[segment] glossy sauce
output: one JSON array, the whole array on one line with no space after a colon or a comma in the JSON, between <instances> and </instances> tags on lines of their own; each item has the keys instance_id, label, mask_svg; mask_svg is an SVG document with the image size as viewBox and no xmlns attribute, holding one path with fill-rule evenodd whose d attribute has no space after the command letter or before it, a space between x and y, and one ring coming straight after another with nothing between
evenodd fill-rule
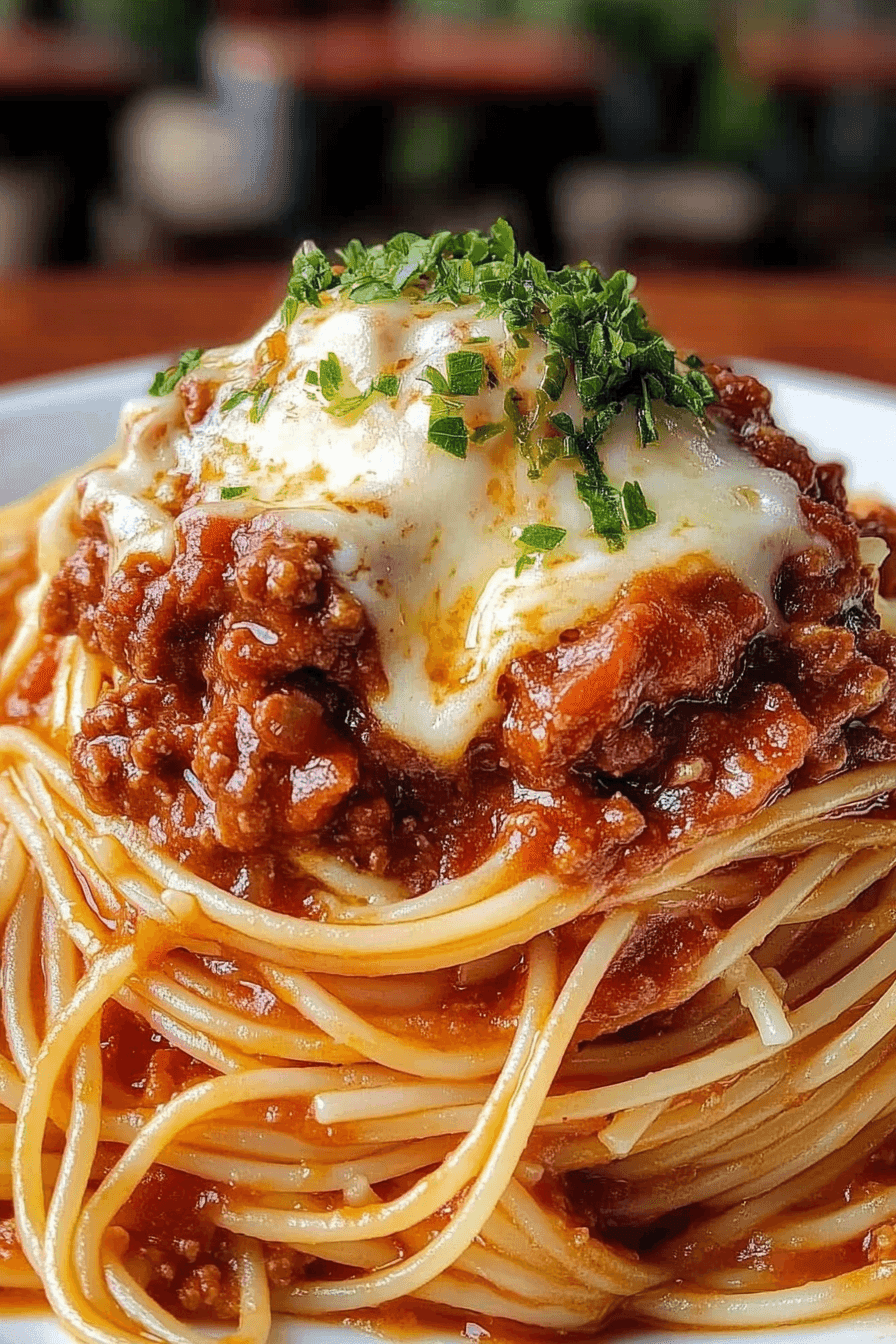
<instances>
[{"instance_id":1,"label":"glossy sauce","mask_svg":"<svg viewBox=\"0 0 896 1344\"><path fill-rule=\"evenodd\" d=\"M322 915L290 856L304 845L326 847L372 873L402 879L412 893L469 870L514 835L519 873L548 870L575 881L604 881L610 890L710 833L733 825L796 783L826 778L867 760L896 760L896 642L877 628L872 577L860 563L857 529L845 512L839 471L818 467L767 418L767 394L755 382L716 370L720 420L738 445L797 485L810 546L782 557L766 597L728 568L691 555L632 577L601 609L504 659L490 712L454 760L427 753L390 729L381 711L390 673L381 631L340 570L332 537L290 524L275 511L184 512L184 480L159 512L170 550L142 549L132 536L122 556L93 517L59 570L43 611L45 639L4 708L9 719L37 721L46 701L60 637L76 633L110 671L108 688L71 746L73 771L95 807L145 824L156 842L197 871L246 899L314 919ZM148 1290L177 1313L228 1319L235 1309L229 1242L208 1217L227 1190L155 1166L122 1212L120 1223ZM632 1040L674 1027L691 970L734 917L735 904L711 899L684 910L646 914L640 939L614 966L584 1016L577 1043L622 1030ZM207 1072L125 1009L110 1003L103 1022L104 1083L115 1104L159 1104ZM513 1029L521 989L517 966L479 987L446 981L437 1007L417 1013L407 1026L429 1042L500 1039ZM539 1195L611 1238L649 1251L666 1228L630 1229L614 1222L611 1186L587 1173L561 1183L548 1176ZM267 1012L249 967L202 964L238 1006ZM741 1263L781 1284L812 1278L819 1266L809 1257L774 1257L765 1268L755 1248ZM269 1274L281 1287L322 1265L277 1246L267 1248ZM300 1108L281 1107L272 1121L290 1132L327 1137ZM556 933L566 971L592 927L587 920ZM175 417L200 422L212 403L188 387ZM435 1318L403 1306L376 1316L378 1329ZM749 900L758 900L782 875L772 863L752 877ZM526 1338L528 1333L482 1321L469 1337ZM95 1180L118 1153L108 1146L99 1152ZM813 936L836 936L835 920Z\"/></svg>"}]
</instances>

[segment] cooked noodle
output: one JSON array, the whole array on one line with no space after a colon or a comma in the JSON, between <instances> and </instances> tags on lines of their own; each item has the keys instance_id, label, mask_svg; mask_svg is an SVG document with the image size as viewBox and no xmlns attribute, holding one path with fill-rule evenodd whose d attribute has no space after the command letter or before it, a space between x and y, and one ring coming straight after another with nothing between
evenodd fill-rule
<instances>
[{"instance_id":1,"label":"cooked noodle","mask_svg":"<svg viewBox=\"0 0 896 1344\"><path fill-rule=\"evenodd\" d=\"M275 1308L300 1314L362 1310L404 1296L561 1329L585 1327L635 1295L637 1313L675 1323L767 1324L879 1301L890 1280L880 1266L802 1287L735 1296L697 1281L689 1292L661 1286L674 1274L674 1258L632 1258L579 1236L568 1220L536 1203L514 1172L541 1129L551 1136L558 1170L593 1163L628 1182L627 1209L648 1218L699 1200L728 1210L819 1169L893 1104L896 1076L890 1054L896 988L896 935L882 932L850 968L826 967L791 1006L786 983L751 957L779 926L853 906L896 862L896 822L880 825L891 847L863 846L861 829L807 849L805 838L829 812L896 788L896 767L870 769L794 795L619 895L564 984L547 929L596 902L593 891L560 898L545 879L504 890L496 860L431 897L422 911L396 924L389 885L365 879L363 916L308 929L298 919L245 909L222 891L188 874L114 820L91 813L68 777L65 763L36 732L0 728L3 908L4 1101L17 1114L16 1141L1 1146L25 1255L4 1267L7 1286L33 1286L36 1273L61 1320L83 1340L200 1339L202 1334L167 1315L132 1278L111 1237L118 1211L154 1161L226 1185L231 1193L213 1218L232 1232L242 1316L232 1341L266 1340L270 1307L259 1242L285 1241L326 1262L364 1272L278 1291ZM733 1041L712 1046L703 1022L659 1040L567 1052L582 1010L635 928L643 902L712 876L719 863L770 849L800 856L792 875L740 920L693 971L692 988L731 985L751 1016ZM455 967L517 947L526 936L526 990L516 1029L501 1045L449 1051L420 1045L345 1002L314 973L319 955L329 976L389 975L389 1015L401 1017L401 975ZM152 1112L117 1112L102 1100L99 1018L109 997L136 1008L167 1038L220 1075L185 1090ZM179 963L176 950L211 946L269 989L293 1025L271 1028L213 998L213 986ZM233 1107L299 1097L332 1136L314 1159L293 1145L277 1151L269 1131L240 1128ZM893 1199L882 1195L857 1209L782 1224L780 1245L829 1245L886 1220ZM70 650L54 696L68 705L65 731L75 731L87 656ZM408 1189L393 1200L353 1203L350 1191L400 1178ZM121 1153L92 1195L91 1169L100 1139L122 1145ZM125 942L99 918L131 907L139 919ZM314 863L315 876L338 903L345 893L338 867ZM896 883L887 884L877 918L896 922ZM738 1229L724 1213L708 1226L716 1246ZM536 916L521 937L519 908L526 903ZM751 1094L771 1064L758 1113ZM702 1174L684 1184L681 1166L696 1162ZM564 1062L575 1065L575 1089L564 1083ZM45 1152L45 1185L33 1181ZM38 1018L34 974L43 982ZM611 1066L620 1081L599 1083ZM330 1191L327 1209L313 1198Z\"/></svg>"},{"instance_id":2,"label":"cooked noodle","mask_svg":"<svg viewBox=\"0 0 896 1344\"><path fill-rule=\"evenodd\" d=\"M633 871L573 879L520 866L517 840L503 836L470 868L415 893L402 878L367 872L321 845L294 853L317 918L256 904L178 860L140 821L95 807L72 773L71 743L119 673L71 632L56 639L53 678L34 713L0 721L0 990L4 1033L0 1070L0 1199L13 1201L15 1233L0 1255L0 1286L42 1292L74 1337L97 1344L154 1339L190 1344L207 1336L154 1287L132 1209L155 1179L199 1189L231 1293L230 1344L266 1344L273 1310L301 1316L364 1314L402 1299L559 1331L592 1329L615 1313L671 1325L758 1327L814 1319L893 1297L896 1187L855 1176L886 1152L896 1120L896 823L883 801L896 790L896 762L862 764L801 785ZM711 910L719 935L693 955L654 1015L648 998L620 1027L590 1017L658 919ZM111 1003L185 1063L172 1086L129 1088L110 1065L107 1017ZM43 647L40 609L54 570L42 559L17 596L17 622L0 667L0 707ZM2 518L20 544L0 553L6 579L22 566L47 498ZM565 1181L584 1173L607 1217L589 1229ZM471 1029L466 995L493 1004ZM785 1282L785 1257L800 1261Z\"/></svg>"}]
</instances>

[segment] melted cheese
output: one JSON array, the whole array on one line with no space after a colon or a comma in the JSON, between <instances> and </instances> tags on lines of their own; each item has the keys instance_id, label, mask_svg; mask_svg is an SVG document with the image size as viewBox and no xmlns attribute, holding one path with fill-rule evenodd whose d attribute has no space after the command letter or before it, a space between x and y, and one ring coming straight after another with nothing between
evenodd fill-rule
<instances>
[{"instance_id":1,"label":"melted cheese","mask_svg":"<svg viewBox=\"0 0 896 1344\"><path fill-rule=\"evenodd\" d=\"M136 552L172 556L174 486L186 478L191 506L242 516L272 507L286 512L293 527L332 540L335 573L365 607L377 633L389 689L374 708L389 731L434 759L454 760L497 710L497 678L514 655L553 643L561 632L606 610L622 587L641 572L698 554L734 574L765 601L771 625L776 619L771 583L785 556L812 543L803 526L797 487L787 475L762 467L722 430L700 423L689 413L655 405L660 442L643 448L631 413L620 416L600 450L611 483L638 480L657 515L657 524L628 535L625 550L612 553L592 529L590 515L575 491L575 462L560 459L532 482L509 428L459 460L427 441L431 389L421 377L428 365L444 371L446 355L474 337L494 375L479 395L462 399L468 426L503 420L505 392L512 385L530 407L544 371L545 345L538 339L518 352L499 318L479 318L476 308L436 309L408 301L362 306L324 296L324 307L304 312L283 335L273 323L247 345L205 354L200 373L223 383L210 410L198 426L184 427L178 395L132 403L122 413L120 466L91 473L82 489L80 509L101 516L111 543L113 568ZM346 376L361 391L381 372L397 373L401 385L394 404L377 395L352 418L334 416L305 375L333 352ZM566 528L564 543L515 576L519 532L533 522ZM264 374L274 391L259 423L252 423L249 400L224 413L220 407L235 390L252 386ZM43 539L48 552L70 547L59 511ZM559 407L580 423L582 413L570 378ZM222 487L249 487L237 500L221 501Z\"/></svg>"}]
</instances>

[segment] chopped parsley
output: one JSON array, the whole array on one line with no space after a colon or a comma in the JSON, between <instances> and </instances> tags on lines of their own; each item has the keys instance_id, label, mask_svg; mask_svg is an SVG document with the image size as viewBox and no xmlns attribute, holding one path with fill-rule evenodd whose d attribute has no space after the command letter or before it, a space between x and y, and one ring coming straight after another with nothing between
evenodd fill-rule
<instances>
[{"instance_id":1,"label":"chopped parsley","mask_svg":"<svg viewBox=\"0 0 896 1344\"><path fill-rule=\"evenodd\" d=\"M449 352L446 358L449 396L475 396L480 392L484 376L485 366L483 355L477 351L460 350Z\"/></svg>"},{"instance_id":2,"label":"chopped parsley","mask_svg":"<svg viewBox=\"0 0 896 1344\"><path fill-rule=\"evenodd\" d=\"M467 453L468 437L467 427L462 417L455 415L441 415L430 419L428 435L428 440L457 458L465 458Z\"/></svg>"},{"instance_id":3,"label":"chopped parsley","mask_svg":"<svg viewBox=\"0 0 896 1344\"><path fill-rule=\"evenodd\" d=\"M157 372L149 389L149 395L160 397L171 393L184 376L197 368L204 350L195 348L184 351L176 364L163 371Z\"/></svg>"},{"instance_id":4,"label":"chopped parsley","mask_svg":"<svg viewBox=\"0 0 896 1344\"><path fill-rule=\"evenodd\" d=\"M333 285L334 273L324 253L311 242L305 242L295 255L287 288L287 296L281 308L280 318L284 327L289 326L297 315L301 305L307 303L317 307L322 305L318 294Z\"/></svg>"},{"instance_id":5,"label":"chopped parsley","mask_svg":"<svg viewBox=\"0 0 896 1344\"><path fill-rule=\"evenodd\" d=\"M427 366L420 378L429 384L434 394L428 400L431 410L427 440L458 458L465 458L470 437L466 424L461 414L462 404L455 398L474 396L480 391L485 377L485 362L481 352L468 350L458 350L447 353L445 374L432 366ZM474 442L482 441L473 437Z\"/></svg>"},{"instance_id":6,"label":"chopped parsley","mask_svg":"<svg viewBox=\"0 0 896 1344\"><path fill-rule=\"evenodd\" d=\"M337 398L343 385L344 377L338 358L332 352L319 364L318 379L321 393L326 401L331 402Z\"/></svg>"},{"instance_id":7,"label":"chopped parsley","mask_svg":"<svg viewBox=\"0 0 896 1344\"><path fill-rule=\"evenodd\" d=\"M524 528L516 542L524 548L524 552L517 561L515 567L515 574L518 578L524 569L534 564L536 554L551 551L561 544L566 535L566 529L544 524L533 524Z\"/></svg>"},{"instance_id":8,"label":"chopped parsley","mask_svg":"<svg viewBox=\"0 0 896 1344\"><path fill-rule=\"evenodd\" d=\"M480 390L485 376L485 362L482 354L476 351L460 350L449 352L446 358L446 374L431 366L427 366L420 378L429 384L437 395L449 397L466 396L476 396Z\"/></svg>"},{"instance_id":9,"label":"chopped parsley","mask_svg":"<svg viewBox=\"0 0 896 1344\"><path fill-rule=\"evenodd\" d=\"M436 394L443 396L449 395L449 384L446 376L437 369L432 366L427 366L424 371L420 376L420 380L427 382Z\"/></svg>"},{"instance_id":10,"label":"chopped parsley","mask_svg":"<svg viewBox=\"0 0 896 1344\"><path fill-rule=\"evenodd\" d=\"M529 418L524 414L521 405L522 398L516 388L510 387L506 393L504 399L504 409L506 418L518 444L523 445L528 438L530 426Z\"/></svg>"},{"instance_id":11,"label":"chopped parsley","mask_svg":"<svg viewBox=\"0 0 896 1344\"><path fill-rule=\"evenodd\" d=\"M364 409L377 393L391 400L399 394L399 378L392 374L381 374L374 378L365 392L360 392L345 375L337 356L331 352L320 363L317 371L309 370L305 379L307 385L318 388L325 402L328 413L341 418L357 413Z\"/></svg>"},{"instance_id":12,"label":"chopped parsley","mask_svg":"<svg viewBox=\"0 0 896 1344\"><path fill-rule=\"evenodd\" d=\"M250 388L236 390L222 405L221 410L226 413L246 401L251 401L248 416L251 423L259 423L272 398L274 389L267 383L265 379L261 378Z\"/></svg>"},{"instance_id":13,"label":"chopped parsley","mask_svg":"<svg viewBox=\"0 0 896 1344\"><path fill-rule=\"evenodd\" d=\"M549 402L558 402L564 389L567 377L567 371L566 362L562 355L555 351L551 351L547 355L545 361L545 368L540 388L543 398Z\"/></svg>"},{"instance_id":14,"label":"chopped parsley","mask_svg":"<svg viewBox=\"0 0 896 1344\"><path fill-rule=\"evenodd\" d=\"M469 432L469 438L472 443L479 444L489 440L504 432L507 427L506 422L503 421L499 422L491 422L485 423L476 427Z\"/></svg>"},{"instance_id":15,"label":"chopped parsley","mask_svg":"<svg viewBox=\"0 0 896 1344\"><path fill-rule=\"evenodd\" d=\"M240 497L249 492L249 486L223 486L221 490L221 500L232 500Z\"/></svg>"},{"instance_id":16,"label":"chopped parsley","mask_svg":"<svg viewBox=\"0 0 896 1344\"><path fill-rule=\"evenodd\" d=\"M660 401L702 416L716 395L696 356L678 364L672 346L648 324L643 308L634 295L635 278L623 270L606 277L588 263L552 271L531 254L519 252L511 225L499 219L488 233L440 231L427 238L406 231L372 248L355 239L339 252L341 265L333 267L314 244L305 244L294 260L280 319L288 327L304 303L320 306L322 292L336 289L357 304L394 301L405 295L435 305L479 304L479 316L500 316L510 337L502 353L505 377L514 379L518 356L537 334L547 346L544 373L534 409L524 414L513 388L505 403L505 414L533 479L558 457L576 457L582 469L575 474L579 496L590 511L595 531L615 550L624 545L624 532L647 526L656 519L637 482L626 482L620 490L608 481L597 447L625 406L632 406L643 445L658 441L653 404ZM469 443L483 442L485 427L468 431L458 398L475 396L488 373L481 352L467 348L449 352L444 373L429 366L423 376L432 389L429 440L454 456L465 457ZM558 402L571 376L585 415L578 427L566 416L547 414L548 435L536 434L550 405ZM346 415L383 388L375 386L340 403L330 372L320 376L320 390L333 413ZM467 347L487 338L472 337L461 343Z\"/></svg>"},{"instance_id":17,"label":"chopped parsley","mask_svg":"<svg viewBox=\"0 0 896 1344\"><path fill-rule=\"evenodd\" d=\"M622 501L627 525L630 530L639 530L656 522L656 513L647 506L642 489L638 481L624 483L622 491Z\"/></svg>"},{"instance_id":18,"label":"chopped parsley","mask_svg":"<svg viewBox=\"0 0 896 1344\"><path fill-rule=\"evenodd\" d=\"M527 473L530 479L536 480L540 478L551 463L561 457L575 455L566 451L566 441L558 436L550 437L546 436L539 439L529 437L521 446L522 453L529 465Z\"/></svg>"},{"instance_id":19,"label":"chopped parsley","mask_svg":"<svg viewBox=\"0 0 896 1344\"><path fill-rule=\"evenodd\" d=\"M577 494L590 511L594 532L605 540L610 550L620 550L624 547L623 520L620 492L610 484L599 458L584 471L575 475Z\"/></svg>"}]
</instances>

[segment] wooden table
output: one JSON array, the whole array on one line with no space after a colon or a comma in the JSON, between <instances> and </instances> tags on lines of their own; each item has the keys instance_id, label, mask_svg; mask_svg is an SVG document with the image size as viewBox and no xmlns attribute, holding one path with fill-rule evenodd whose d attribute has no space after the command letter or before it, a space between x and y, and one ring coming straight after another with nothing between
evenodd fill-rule
<instances>
[{"instance_id":1,"label":"wooden table","mask_svg":"<svg viewBox=\"0 0 896 1344\"><path fill-rule=\"evenodd\" d=\"M246 266L221 269L48 273L0 279L0 383L111 361L233 341L249 335L274 309L283 294L287 268ZM639 291L655 324L683 349L700 351L706 358L732 356L779 360L896 384L896 281L844 277L658 273L643 276Z\"/></svg>"},{"instance_id":2,"label":"wooden table","mask_svg":"<svg viewBox=\"0 0 896 1344\"><path fill-rule=\"evenodd\" d=\"M151 70L147 60L125 41L63 27L0 24L0 97L27 95L82 97L87 96L115 97L131 91L146 79Z\"/></svg>"},{"instance_id":3,"label":"wooden table","mask_svg":"<svg viewBox=\"0 0 896 1344\"><path fill-rule=\"evenodd\" d=\"M896 91L896 30L867 28L834 30L795 28L761 30L737 35L733 44L741 67L746 73L760 82L784 90L824 94L836 89Z\"/></svg>"}]
</instances>

